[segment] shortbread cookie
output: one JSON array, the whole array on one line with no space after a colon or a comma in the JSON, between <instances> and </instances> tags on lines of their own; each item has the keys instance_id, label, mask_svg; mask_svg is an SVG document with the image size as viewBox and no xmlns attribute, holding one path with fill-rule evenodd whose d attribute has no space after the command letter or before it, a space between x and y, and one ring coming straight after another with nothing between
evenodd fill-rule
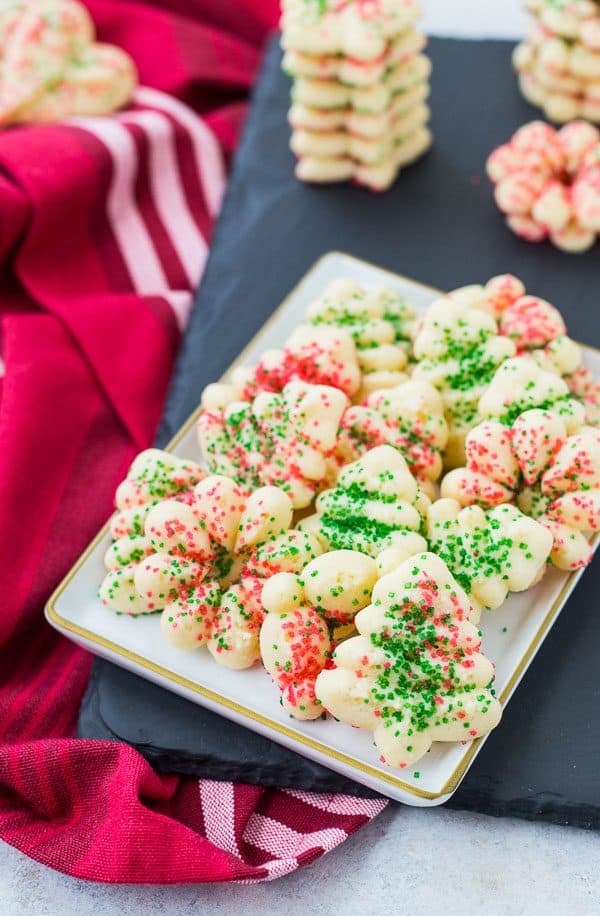
<instances>
[{"instance_id":1,"label":"shortbread cookie","mask_svg":"<svg viewBox=\"0 0 600 916\"><path fill-rule=\"evenodd\" d=\"M283 0L281 23L283 49L312 56L340 56L366 62L376 61L384 57L394 39L411 28L421 15L420 7L412 0L378 0L376 5L364 3L360 0L351 0L342 4L328 0Z\"/></svg>"},{"instance_id":2,"label":"shortbread cookie","mask_svg":"<svg viewBox=\"0 0 600 916\"><path fill-rule=\"evenodd\" d=\"M440 477L442 470L442 455L447 445L448 431L442 398L436 389L428 382L411 379L395 387L373 392L361 405L349 407L344 413L341 422L335 456L342 466L360 457L366 451L380 445L391 445L404 456L412 474L429 495L433 494L433 484Z\"/></svg>"},{"instance_id":3,"label":"shortbread cookie","mask_svg":"<svg viewBox=\"0 0 600 916\"><path fill-rule=\"evenodd\" d=\"M419 487L401 453L387 444L370 450L360 459L342 470L335 487L320 494L316 503L316 514L302 521L299 528L316 534L326 549L355 549L376 559L385 551L393 547L408 556L426 549L426 542L422 536L429 499Z\"/></svg>"},{"instance_id":4,"label":"shortbread cookie","mask_svg":"<svg viewBox=\"0 0 600 916\"><path fill-rule=\"evenodd\" d=\"M377 163L361 163L349 158L319 158L311 156L304 156L297 162L296 175L300 180L310 183L330 183L351 180L376 192L386 191L397 178L400 169L413 163L423 156L432 145L432 133L425 127L421 127L413 134L396 142L391 154Z\"/></svg>"},{"instance_id":5,"label":"shortbread cookie","mask_svg":"<svg viewBox=\"0 0 600 916\"><path fill-rule=\"evenodd\" d=\"M193 497L193 487L207 476L207 472L196 463L180 459L169 453L158 449L147 449L137 456L130 467L127 476L117 489L115 497L116 511L110 522L111 534L114 539L143 534L146 515L152 506L165 499L176 498L185 501Z\"/></svg>"},{"instance_id":6,"label":"shortbread cookie","mask_svg":"<svg viewBox=\"0 0 600 916\"><path fill-rule=\"evenodd\" d=\"M575 121L558 131L541 122L533 122L520 128L508 143L496 149L488 159L487 172L495 187L495 199L501 211L506 214L508 227L529 241L551 240L555 246L569 252L587 251L595 242L600 229L600 131L588 123Z\"/></svg>"},{"instance_id":7,"label":"shortbread cookie","mask_svg":"<svg viewBox=\"0 0 600 916\"><path fill-rule=\"evenodd\" d=\"M369 165L377 165L389 160L395 155L397 146L408 138L412 138L430 119L430 110L426 105L420 104L393 121L385 132L380 137L366 137L353 134L344 129L327 131L318 131L300 128L293 131L290 145L292 150L300 160L304 158L315 159L351 159L358 163Z\"/></svg>"},{"instance_id":8,"label":"shortbread cookie","mask_svg":"<svg viewBox=\"0 0 600 916\"><path fill-rule=\"evenodd\" d=\"M461 507L455 499L439 499L431 505L428 514L427 538L432 551L444 561L455 578L478 606L491 609L501 607L510 592L526 591L542 577L553 543L552 535L543 525L528 517L512 505L502 505L486 512L478 506Z\"/></svg>"},{"instance_id":9,"label":"shortbread cookie","mask_svg":"<svg viewBox=\"0 0 600 916\"><path fill-rule=\"evenodd\" d=\"M525 5L538 19L546 34L554 34L571 41L580 42L583 46L595 51L600 51L600 13L597 0L525 0Z\"/></svg>"},{"instance_id":10,"label":"shortbread cookie","mask_svg":"<svg viewBox=\"0 0 600 916\"><path fill-rule=\"evenodd\" d=\"M320 110L350 109L367 114L382 114L388 110L397 96L427 81L431 73L431 63L425 55L417 55L408 61L397 65L387 73L382 81L374 85L366 87L352 87L334 80L319 80L300 78L295 81L292 90L292 102L296 104Z\"/></svg>"},{"instance_id":11,"label":"shortbread cookie","mask_svg":"<svg viewBox=\"0 0 600 916\"><path fill-rule=\"evenodd\" d=\"M414 309L400 296L389 289L375 288L366 289L350 279L340 278L328 286L321 296L310 305L306 314L306 320L320 329L325 325L343 329L351 335L357 349L359 363L363 376L361 388L355 399L360 401L371 392L379 389L393 387L407 379L405 371L416 315Z\"/></svg>"},{"instance_id":12,"label":"shortbread cookie","mask_svg":"<svg viewBox=\"0 0 600 916\"><path fill-rule=\"evenodd\" d=\"M441 393L449 432L445 456L446 467L460 466L464 461L464 441L467 434L479 421L478 402L498 367L504 360L514 355L516 349L513 341L499 335L496 321L490 314L450 296L436 301L427 310L419 324L414 343L414 354L417 362L412 378L429 382Z\"/></svg>"},{"instance_id":13,"label":"shortbread cookie","mask_svg":"<svg viewBox=\"0 0 600 916\"><path fill-rule=\"evenodd\" d=\"M223 474L250 488L265 484L279 486L289 495L295 508L307 507L328 472L327 460L335 448L339 423L348 401L343 392L333 387L289 382L280 393L261 392L250 402L236 401L203 410L198 421L198 435L202 451L211 471Z\"/></svg>"},{"instance_id":14,"label":"shortbread cookie","mask_svg":"<svg viewBox=\"0 0 600 916\"><path fill-rule=\"evenodd\" d=\"M54 121L73 115L107 114L129 102L137 82L135 67L129 55L114 46L95 44L93 23L85 7L74 0L15 0L0 15L0 55L2 59L2 71L0 75L0 124Z\"/></svg>"},{"instance_id":15,"label":"shortbread cookie","mask_svg":"<svg viewBox=\"0 0 600 916\"><path fill-rule=\"evenodd\" d=\"M297 381L330 386L338 388L351 398L361 389L362 375L354 342L349 331L342 327L324 327L316 328L310 325L300 325L290 336L283 348L266 351L256 367L240 367L232 371L230 383L214 383L207 386L202 395L202 405L209 409L223 408L233 400L252 400L260 391L281 392L290 381Z\"/></svg>"},{"instance_id":16,"label":"shortbread cookie","mask_svg":"<svg viewBox=\"0 0 600 916\"><path fill-rule=\"evenodd\" d=\"M391 104L385 111L377 113L357 111L352 108L320 109L297 103L293 104L289 112L288 119L293 131L305 130L317 132L344 131L358 138L380 138L391 133L398 121L406 116L417 107L426 102L430 92L429 84L424 81L395 96Z\"/></svg>"},{"instance_id":17,"label":"shortbread cookie","mask_svg":"<svg viewBox=\"0 0 600 916\"><path fill-rule=\"evenodd\" d=\"M316 698L314 689L316 678L329 662L335 642L332 632L337 624L351 624L358 612L369 604L373 587L377 579L377 566L371 558L352 550L341 550L330 552L310 562L299 575L283 572L269 579L262 592L262 601L266 615L260 631L260 649L262 662L281 692L281 704L296 719L307 720L317 718L323 714L322 707Z\"/></svg>"},{"instance_id":18,"label":"shortbread cookie","mask_svg":"<svg viewBox=\"0 0 600 916\"><path fill-rule=\"evenodd\" d=\"M334 80L349 86L362 87L371 86L382 81L389 70L420 53L428 43L426 37L413 29L409 29L389 43L384 53L378 58L366 61L338 54L317 56L294 50L286 51L282 65L285 72L293 78L302 77L323 80Z\"/></svg>"},{"instance_id":19,"label":"shortbread cookie","mask_svg":"<svg viewBox=\"0 0 600 916\"><path fill-rule=\"evenodd\" d=\"M356 615L355 624L360 635L342 643L334 653L334 667L320 672L316 684L316 696L324 708L341 721L373 732L374 741L383 761L394 767L404 768L420 759L430 748L433 741L467 741L487 733L497 725L501 717L501 707L490 688L494 677L494 666L481 652L481 637L475 623L477 611L440 558L431 553L423 553L409 559L375 584L371 604Z\"/></svg>"},{"instance_id":20,"label":"shortbread cookie","mask_svg":"<svg viewBox=\"0 0 600 916\"><path fill-rule=\"evenodd\" d=\"M527 356L505 362L480 401L480 411L487 419L469 433L466 449L466 467L452 471L442 482L442 496L454 498L463 505L477 504L485 507L515 501L519 508L549 529L554 539L551 560L558 568L568 570L585 566L591 558L591 549L585 534L600 529L600 432L584 423L584 407L569 394L567 384L554 374L544 371Z\"/></svg>"},{"instance_id":21,"label":"shortbread cookie","mask_svg":"<svg viewBox=\"0 0 600 916\"><path fill-rule=\"evenodd\" d=\"M266 487L249 494L226 477L209 476L194 488L192 500L185 503L170 499L159 502L149 510L142 535L128 536L116 540L106 555L108 573L100 589L100 597L106 605L117 612L138 615L162 611L161 628L164 636L177 648L192 649L205 645L219 663L232 668L249 668L258 658L258 636L263 613L261 599L262 586L270 576L282 571L298 572L321 551L320 543L308 533L289 531L292 518L292 505L286 494L274 487Z\"/></svg>"}]
</instances>

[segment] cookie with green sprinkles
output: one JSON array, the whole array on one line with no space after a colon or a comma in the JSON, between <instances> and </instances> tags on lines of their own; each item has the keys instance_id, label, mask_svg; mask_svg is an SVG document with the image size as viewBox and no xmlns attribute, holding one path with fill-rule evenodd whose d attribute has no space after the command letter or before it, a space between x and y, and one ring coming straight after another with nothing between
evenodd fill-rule
<instances>
[{"instance_id":1,"label":"cookie with green sprinkles","mask_svg":"<svg viewBox=\"0 0 600 916\"><path fill-rule=\"evenodd\" d=\"M344 393L335 387L290 381L280 393L261 392L251 401L234 401L203 410L198 421L198 433L201 449L212 472L222 474L249 488L265 485L277 486L288 494L295 509L308 506L330 470L328 461L335 448L340 420L349 402Z\"/></svg>"},{"instance_id":2,"label":"cookie with green sprinkles","mask_svg":"<svg viewBox=\"0 0 600 916\"><path fill-rule=\"evenodd\" d=\"M433 485L442 473L442 455L448 441L448 430L441 396L432 385L427 382L412 379L395 387L373 392L361 405L349 407L342 416L335 456L341 466L358 459L363 453L377 446L387 444L399 450L406 460L411 472L425 491L432 497L436 494Z\"/></svg>"},{"instance_id":3,"label":"cookie with green sprinkles","mask_svg":"<svg viewBox=\"0 0 600 916\"><path fill-rule=\"evenodd\" d=\"M194 462L178 458L172 454L158 449L151 448L140 453L134 460L129 469L126 477L118 487L115 496L116 513L110 521L111 534L114 539L143 534L145 517L152 506L164 499L173 498L185 501L191 497L194 486L207 476L207 472Z\"/></svg>"},{"instance_id":4,"label":"cookie with green sprinkles","mask_svg":"<svg viewBox=\"0 0 600 916\"><path fill-rule=\"evenodd\" d=\"M477 506L462 508L454 499L440 499L432 504L428 513L427 535L431 550L444 561L454 577L469 596L475 607L493 609L501 606L511 592L520 592L532 587L543 575L552 545L552 535L543 525L525 515L513 505L504 505L485 511Z\"/></svg>"},{"instance_id":5,"label":"cookie with green sprinkles","mask_svg":"<svg viewBox=\"0 0 600 916\"><path fill-rule=\"evenodd\" d=\"M302 521L299 527L315 533L328 550L356 550L378 559L386 551L394 547L397 556L399 551L406 557L427 549L427 543L423 536L426 515L430 500L420 488L412 475L405 459L398 450L387 444L370 450L359 460L345 467L340 474L336 486L320 494L316 502L316 514Z\"/></svg>"},{"instance_id":6,"label":"cookie with green sprinkles","mask_svg":"<svg viewBox=\"0 0 600 916\"><path fill-rule=\"evenodd\" d=\"M460 467L464 462L465 436L481 419L478 409L479 401L500 365L516 353L514 341L499 335L496 319L489 313L462 300L449 296L432 303L419 324L414 343L414 355L417 361L412 378L429 382L441 393L449 434L443 462L447 468Z\"/></svg>"},{"instance_id":7,"label":"cookie with green sprinkles","mask_svg":"<svg viewBox=\"0 0 600 916\"><path fill-rule=\"evenodd\" d=\"M516 503L523 512L539 521L551 532L554 540L551 557L554 566L567 571L585 566L593 556L587 535L600 529L600 434L597 428L584 425L585 409L570 393L567 382L552 372L542 369L534 359L525 356L509 360L498 370L489 388L480 401L479 410L487 418L469 433L466 444L466 466L449 472L441 483L442 496L457 500L463 506L475 504L485 508L510 502Z\"/></svg>"},{"instance_id":8,"label":"cookie with green sprinkles","mask_svg":"<svg viewBox=\"0 0 600 916\"><path fill-rule=\"evenodd\" d=\"M350 334L356 346L359 364L362 374L362 384L354 399L359 403L373 391L393 387L408 379L405 370L411 345L411 337L416 316L414 309L402 297L390 290L378 288L366 289L350 279L340 278L328 286L321 296L307 308L306 321L323 331L327 327L337 328Z\"/></svg>"},{"instance_id":9,"label":"cookie with green sprinkles","mask_svg":"<svg viewBox=\"0 0 600 916\"><path fill-rule=\"evenodd\" d=\"M501 708L492 690L494 666L481 651L481 635L475 624L477 613L469 598L440 558L431 553L422 553L407 560L376 583L370 604L356 615L355 622L359 635L340 644L333 654L333 666L322 671L316 680L315 693L323 707L341 722L371 731L382 761L396 768L405 768L423 757L435 742L464 742L489 733L501 719Z\"/></svg>"},{"instance_id":10,"label":"cookie with green sprinkles","mask_svg":"<svg viewBox=\"0 0 600 916\"><path fill-rule=\"evenodd\" d=\"M352 624L356 614L369 603L378 574L375 561L357 551L341 550L327 553L310 562L299 575L284 572L270 578L263 588L262 599L266 615L260 631L260 648L263 664L281 693L281 704L296 719L305 720L316 719L324 713L315 695L315 681L321 671L329 664L336 641L336 627L340 624Z\"/></svg>"}]
</instances>

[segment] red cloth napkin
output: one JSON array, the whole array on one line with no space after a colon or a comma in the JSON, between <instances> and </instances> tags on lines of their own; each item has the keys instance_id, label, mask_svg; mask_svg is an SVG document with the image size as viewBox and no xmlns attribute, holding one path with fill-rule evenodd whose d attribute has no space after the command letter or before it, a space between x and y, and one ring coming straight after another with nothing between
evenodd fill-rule
<instances>
[{"instance_id":1,"label":"red cloth napkin","mask_svg":"<svg viewBox=\"0 0 600 916\"><path fill-rule=\"evenodd\" d=\"M234 147L265 30L277 21L276 0L176 0L147 3L88 0L102 38L124 46L136 59L143 84L130 111L111 118L83 119L66 125L8 130L0 134L0 344L5 373L0 385L0 555L3 569L0 626L0 836L35 859L72 875L97 881L161 883L268 879L287 873L331 849L381 810L385 802L157 775L136 751L126 745L72 738L91 658L47 627L41 612L47 597L110 512L114 489L136 452L152 441L181 335L201 272L224 183L224 158Z\"/></svg>"}]
</instances>

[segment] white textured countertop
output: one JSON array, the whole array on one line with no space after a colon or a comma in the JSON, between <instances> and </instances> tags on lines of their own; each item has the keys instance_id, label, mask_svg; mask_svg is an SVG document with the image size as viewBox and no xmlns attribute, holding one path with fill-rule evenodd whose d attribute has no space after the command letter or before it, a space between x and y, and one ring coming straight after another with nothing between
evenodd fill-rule
<instances>
[{"instance_id":1,"label":"white textured countertop","mask_svg":"<svg viewBox=\"0 0 600 916\"><path fill-rule=\"evenodd\" d=\"M378 914L397 911L413 916L443 916L482 914L486 916L574 916L597 916L600 912L600 841L595 833L509 819L499 819L441 809L411 809L392 805L376 820L312 866L279 881L252 886L131 887L92 885L53 872L0 843L0 916L105 916L109 914L182 916L199 913L251 916L266 911L276 916L316 916L337 913L343 916ZM477 37L519 37L523 32L526 19L519 0L422 0L426 30L432 34Z\"/></svg>"}]
</instances>

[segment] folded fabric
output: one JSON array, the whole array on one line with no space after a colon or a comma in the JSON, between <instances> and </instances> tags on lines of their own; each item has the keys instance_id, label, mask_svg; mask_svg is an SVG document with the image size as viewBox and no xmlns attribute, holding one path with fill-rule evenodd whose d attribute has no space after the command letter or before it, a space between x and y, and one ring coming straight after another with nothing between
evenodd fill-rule
<instances>
[{"instance_id":1,"label":"folded fabric","mask_svg":"<svg viewBox=\"0 0 600 916\"><path fill-rule=\"evenodd\" d=\"M0 554L11 561L3 582L3 612L0 625L0 838L45 864L84 879L112 882L161 883L264 879L288 872L329 850L382 809L384 802L277 790L157 775L135 750L123 744L73 739L78 707L88 677L90 657L50 630L41 616L44 601L110 512L114 490L136 452L152 442L173 363L207 254L210 231L224 190L224 154L233 151L266 28L276 23L276 2L239 0L235 6L196 0L192 16L185 1L145 3L87 0L101 40L116 43L134 58L142 85L130 110L111 118L82 119L59 125L15 129L0 133L0 261L2 265L0 395Z\"/></svg>"}]
</instances>

